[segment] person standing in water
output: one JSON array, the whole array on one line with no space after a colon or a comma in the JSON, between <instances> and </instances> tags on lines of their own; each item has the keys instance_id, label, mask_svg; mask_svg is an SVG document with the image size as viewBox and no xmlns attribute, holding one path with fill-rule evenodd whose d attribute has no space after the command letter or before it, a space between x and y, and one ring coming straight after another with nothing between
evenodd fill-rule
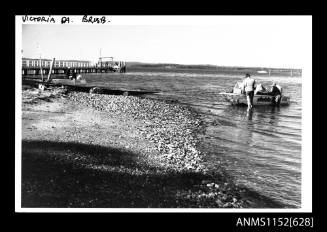
<instances>
[{"instance_id":1,"label":"person standing in water","mask_svg":"<svg viewBox=\"0 0 327 232\"><path fill-rule=\"evenodd\" d=\"M242 85L243 89L242 90L243 94L245 92L247 99L248 109L251 109L253 106L253 99L254 95L255 85L256 84L254 79L252 78L251 78L250 74L246 74L245 78Z\"/></svg>"}]
</instances>

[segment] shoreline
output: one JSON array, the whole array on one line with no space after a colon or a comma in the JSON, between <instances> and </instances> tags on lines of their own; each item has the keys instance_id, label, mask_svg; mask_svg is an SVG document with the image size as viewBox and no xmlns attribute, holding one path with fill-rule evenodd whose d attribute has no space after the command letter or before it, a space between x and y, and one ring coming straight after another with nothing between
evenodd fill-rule
<instances>
[{"instance_id":1,"label":"shoreline","mask_svg":"<svg viewBox=\"0 0 327 232\"><path fill-rule=\"evenodd\" d=\"M52 87L43 91L32 88L23 89L22 184L22 207L106 207L110 208L131 207L146 208L151 207L180 208L283 208L283 206L249 190L238 188L224 172L223 166L213 170L208 168L203 160L205 153L199 149L200 135L205 129L198 114L188 107L163 101L129 96L117 96L76 92L57 87Z\"/></svg>"}]
</instances>

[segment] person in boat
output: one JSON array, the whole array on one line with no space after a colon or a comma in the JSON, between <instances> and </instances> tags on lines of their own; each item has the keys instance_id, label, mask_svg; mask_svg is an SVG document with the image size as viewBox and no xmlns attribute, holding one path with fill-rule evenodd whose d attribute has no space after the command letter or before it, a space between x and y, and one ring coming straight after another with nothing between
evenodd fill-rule
<instances>
[{"instance_id":1,"label":"person in boat","mask_svg":"<svg viewBox=\"0 0 327 232\"><path fill-rule=\"evenodd\" d=\"M246 74L245 78L242 85L242 92L246 94L247 99L248 109L251 109L253 106L253 100L255 87L256 83L254 79L252 78L251 78L250 74Z\"/></svg>"},{"instance_id":2,"label":"person in boat","mask_svg":"<svg viewBox=\"0 0 327 232\"><path fill-rule=\"evenodd\" d=\"M281 98L281 94L282 95L280 86L277 86L276 83L273 83L272 86L271 91L269 91L269 95L274 96L273 101L274 104L276 105L280 105Z\"/></svg>"}]
</instances>

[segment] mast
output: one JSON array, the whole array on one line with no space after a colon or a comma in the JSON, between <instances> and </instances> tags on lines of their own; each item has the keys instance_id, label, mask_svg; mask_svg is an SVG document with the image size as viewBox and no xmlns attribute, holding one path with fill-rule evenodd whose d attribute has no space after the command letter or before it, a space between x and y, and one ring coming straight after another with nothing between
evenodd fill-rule
<instances>
[{"instance_id":1,"label":"mast","mask_svg":"<svg viewBox=\"0 0 327 232\"><path fill-rule=\"evenodd\" d=\"M37 43L37 49L39 52L39 63L41 64L39 64L41 75L42 83L44 80L43 71L42 66L42 62L40 48L38 41Z\"/></svg>"},{"instance_id":2,"label":"mast","mask_svg":"<svg viewBox=\"0 0 327 232\"><path fill-rule=\"evenodd\" d=\"M51 63L50 68L47 79L48 83L50 81L52 70L55 63L55 59L54 57Z\"/></svg>"},{"instance_id":3,"label":"mast","mask_svg":"<svg viewBox=\"0 0 327 232\"><path fill-rule=\"evenodd\" d=\"M102 62L101 51L101 47L99 50L99 57L98 64L101 68L102 66Z\"/></svg>"}]
</instances>

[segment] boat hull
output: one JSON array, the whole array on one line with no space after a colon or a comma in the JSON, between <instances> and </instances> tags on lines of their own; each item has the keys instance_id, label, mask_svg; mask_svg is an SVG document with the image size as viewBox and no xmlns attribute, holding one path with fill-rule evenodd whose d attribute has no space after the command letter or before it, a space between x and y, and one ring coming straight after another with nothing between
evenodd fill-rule
<instances>
[{"instance_id":1,"label":"boat hull","mask_svg":"<svg viewBox=\"0 0 327 232\"><path fill-rule=\"evenodd\" d=\"M220 93L220 95L224 96L225 100L233 104L234 105L247 105L247 100L246 95L242 94L230 93ZM274 100L274 96L266 95L254 95L253 100L253 104L254 106L258 106L265 105L265 106L270 105L275 105ZM284 96L281 97L280 105L289 105L290 99L290 97Z\"/></svg>"}]
</instances>

